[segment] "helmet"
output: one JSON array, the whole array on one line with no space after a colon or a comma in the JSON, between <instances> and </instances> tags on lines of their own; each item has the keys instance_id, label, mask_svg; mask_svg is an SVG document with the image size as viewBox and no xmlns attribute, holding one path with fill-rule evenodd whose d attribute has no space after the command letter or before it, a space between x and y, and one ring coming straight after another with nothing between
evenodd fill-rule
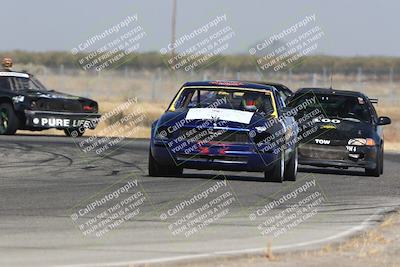
<instances>
[{"instance_id":1,"label":"helmet","mask_svg":"<svg viewBox=\"0 0 400 267\"><path fill-rule=\"evenodd\" d=\"M246 92L243 96L242 98L243 100L242 104L245 110L254 111L257 109L257 105L258 95L253 93L250 93Z\"/></svg>"},{"instance_id":2,"label":"helmet","mask_svg":"<svg viewBox=\"0 0 400 267\"><path fill-rule=\"evenodd\" d=\"M6 69L11 69L13 64L12 60L13 59L9 58L5 57L7 58L3 58L2 63L3 68Z\"/></svg>"}]
</instances>

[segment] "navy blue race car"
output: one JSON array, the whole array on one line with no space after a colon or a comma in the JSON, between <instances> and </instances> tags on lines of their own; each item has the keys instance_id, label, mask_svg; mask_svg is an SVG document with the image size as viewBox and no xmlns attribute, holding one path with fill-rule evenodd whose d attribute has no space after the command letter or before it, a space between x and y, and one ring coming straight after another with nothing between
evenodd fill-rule
<instances>
[{"instance_id":1,"label":"navy blue race car","mask_svg":"<svg viewBox=\"0 0 400 267\"><path fill-rule=\"evenodd\" d=\"M364 168L366 175L379 177L383 172L384 143L383 134L383 126L391 123L390 117L378 117L377 113L372 103L377 103L377 99L371 99L359 92L319 88L302 88L297 91L290 100L289 106L295 107L308 102L304 109L300 110L295 116L301 129L307 122L303 118L312 114L312 123L315 130L304 138L299 143L299 164L310 165L320 167L329 167L346 168L353 167Z\"/></svg>"},{"instance_id":2,"label":"navy blue race car","mask_svg":"<svg viewBox=\"0 0 400 267\"><path fill-rule=\"evenodd\" d=\"M161 118L152 124L148 171L150 176L180 176L184 168L195 169L260 172L264 172L266 181L282 182L284 180L296 180L298 161L296 143L298 128L293 116L286 115L290 112L276 87L255 83L236 81L204 81L184 83Z\"/></svg>"}]
</instances>

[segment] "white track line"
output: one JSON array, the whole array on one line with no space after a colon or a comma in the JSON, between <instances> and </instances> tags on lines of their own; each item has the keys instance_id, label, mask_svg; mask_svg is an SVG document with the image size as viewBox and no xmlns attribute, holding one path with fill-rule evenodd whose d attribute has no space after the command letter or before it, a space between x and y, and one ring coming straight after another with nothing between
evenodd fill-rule
<instances>
[{"instance_id":1,"label":"white track line","mask_svg":"<svg viewBox=\"0 0 400 267\"><path fill-rule=\"evenodd\" d=\"M267 250L264 246L263 248L259 248L236 250L222 251L210 253L206 253L183 256L166 257L162 258L148 260L130 261L121 262L101 263L86 264L66 265L62 265L59 267L104 267L127 266L149 264L161 263L165 263L177 261L190 260L214 257L217 256L226 255L226 256L238 254L258 254L263 253ZM325 238L304 242L299 243L291 245L284 245L272 247L272 251L284 250L313 245L324 243L355 234L365 229L371 225L370 221L381 218L384 213L395 209L391 208L382 208L377 211L366 219L359 225L353 227L348 230L339 233Z\"/></svg>"}]
</instances>

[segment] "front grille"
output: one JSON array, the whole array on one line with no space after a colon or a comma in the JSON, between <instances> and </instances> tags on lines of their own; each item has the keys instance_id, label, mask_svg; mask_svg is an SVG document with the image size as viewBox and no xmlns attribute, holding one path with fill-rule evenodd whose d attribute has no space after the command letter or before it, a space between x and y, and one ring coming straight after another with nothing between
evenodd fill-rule
<instances>
[{"instance_id":1,"label":"front grille","mask_svg":"<svg viewBox=\"0 0 400 267\"><path fill-rule=\"evenodd\" d=\"M349 153L347 150L345 146L334 146L322 145L304 144L306 145L301 145L299 148L299 154L301 157L308 158L322 159L331 160L344 160L348 159L348 155Z\"/></svg>"},{"instance_id":2,"label":"front grille","mask_svg":"<svg viewBox=\"0 0 400 267\"><path fill-rule=\"evenodd\" d=\"M248 160L249 159L245 156L237 156L217 155L212 155L192 154L179 154L177 158L178 160L185 161L196 161L200 162L221 163L234 163L247 164Z\"/></svg>"},{"instance_id":3,"label":"front grille","mask_svg":"<svg viewBox=\"0 0 400 267\"><path fill-rule=\"evenodd\" d=\"M82 106L80 102L76 100L60 99L40 99L36 101L36 107L35 109L43 111L49 111L68 112L82 112Z\"/></svg>"},{"instance_id":4,"label":"front grille","mask_svg":"<svg viewBox=\"0 0 400 267\"><path fill-rule=\"evenodd\" d=\"M199 142L206 143L220 142L225 143L234 143L236 144L249 143L249 140L247 132L231 130L218 129L208 128L203 128L199 129L195 128L185 128L180 131L180 135L182 139L191 142L195 143Z\"/></svg>"}]
</instances>

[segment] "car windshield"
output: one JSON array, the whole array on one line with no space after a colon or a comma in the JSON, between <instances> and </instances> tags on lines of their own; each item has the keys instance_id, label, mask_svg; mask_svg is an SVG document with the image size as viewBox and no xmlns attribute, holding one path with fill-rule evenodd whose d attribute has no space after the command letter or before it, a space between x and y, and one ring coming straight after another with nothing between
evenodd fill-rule
<instances>
[{"instance_id":1,"label":"car windshield","mask_svg":"<svg viewBox=\"0 0 400 267\"><path fill-rule=\"evenodd\" d=\"M357 121L370 122L371 118L371 115L366 102L363 97L347 95L318 94L317 94L307 93L296 99L289 105L293 107L300 105L302 103L307 103L306 108L299 112L299 115L309 112L311 112L311 110L320 109L323 114L330 118L335 118L352 121ZM307 99L312 99L313 97L317 98L315 102L307 101Z\"/></svg>"},{"instance_id":2,"label":"car windshield","mask_svg":"<svg viewBox=\"0 0 400 267\"><path fill-rule=\"evenodd\" d=\"M263 113L268 115L274 112L270 91L259 91L235 89L227 89L215 88L209 87L211 88L187 88L182 91L173 102L174 108L176 109L199 108L222 108L246 111Z\"/></svg>"},{"instance_id":3,"label":"car windshield","mask_svg":"<svg viewBox=\"0 0 400 267\"><path fill-rule=\"evenodd\" d=\"M15 91L30 90L39 90L44 91L42 90L47 90L44 85L39 82L36 78L32 77L28 78L20 77L13 77L12 82L13 83L12 88L14 88Z\"/></svg>"}]
</instances>

